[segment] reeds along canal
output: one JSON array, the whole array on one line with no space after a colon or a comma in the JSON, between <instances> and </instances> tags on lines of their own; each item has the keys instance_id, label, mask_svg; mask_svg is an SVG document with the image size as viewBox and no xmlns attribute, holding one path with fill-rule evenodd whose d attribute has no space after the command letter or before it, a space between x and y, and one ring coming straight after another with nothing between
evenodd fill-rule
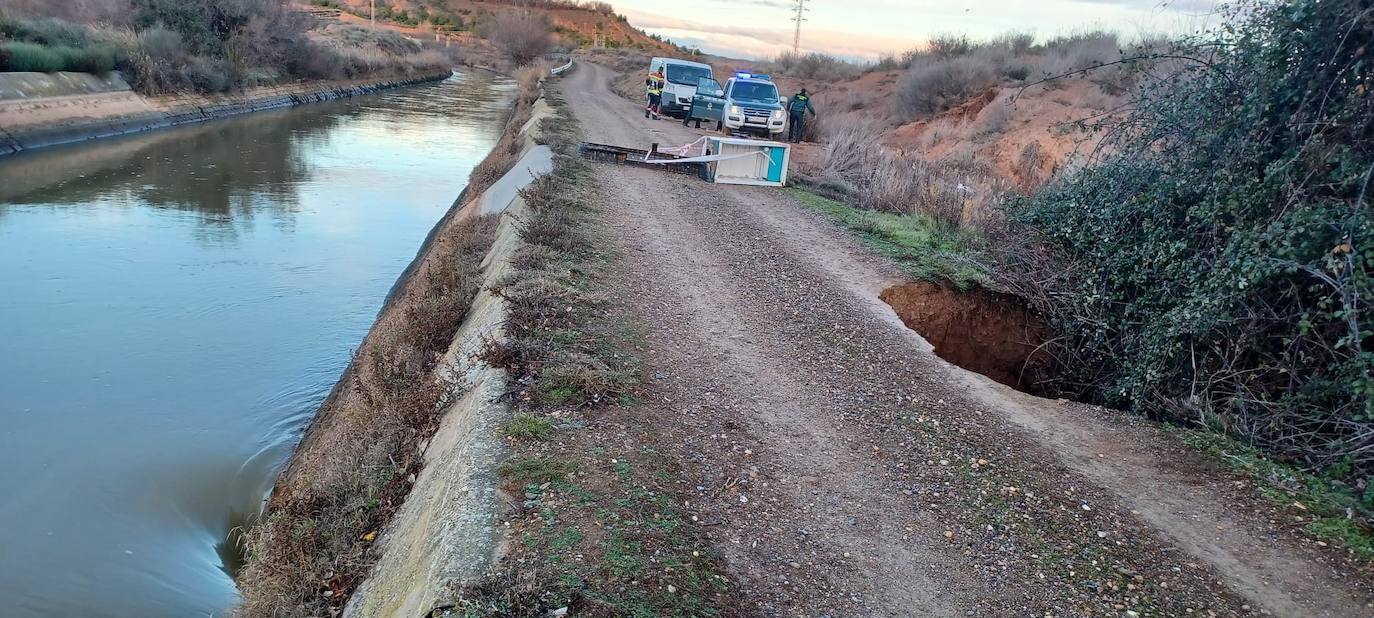
<instances>
[{"instance_id":1,"label":"reeds along canal","mask_svg":"<svg viewBox=\"0 0 1374 618\"><path fill-rule=\"evenodd\" d=\"M317 404L325 397L380 309L390 287L502 132L515 86L503 79L472 72L441 82L375 95L28 153L0 159L0 491L0 614L7 616L89 615L94 616L223 615L237 598L231 577L233 552L223 546L230 529L255 511Z\"/></svg>"}]
</instances>

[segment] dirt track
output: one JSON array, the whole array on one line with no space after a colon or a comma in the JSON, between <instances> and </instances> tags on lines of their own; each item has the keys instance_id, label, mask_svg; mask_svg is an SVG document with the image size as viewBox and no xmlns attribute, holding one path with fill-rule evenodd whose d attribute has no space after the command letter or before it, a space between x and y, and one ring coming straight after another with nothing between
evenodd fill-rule
<instances>
[{"instance_id":1,"label":"dirt track","mask_svg":"<svg viewBox=\"0 0 1374 618\"><path fill-rule=\"evenodd\" d=\"M1067 615L1208 615L1367 616L1374 612L1367 571L1354 574L1337 551L1309 544L1296 534L1294 516L1255 502L1252 492L1158 430L1088 406L1033 398L942 362L877 296L902 277L776 189L723 186L650 170L598 165L597 174L611 236L620 253L615 298L642 332L647 395L634 411L659 430L657 447L689 471L679 492L742 585L748 614L784 616ZM610 70L584 63L560 85L591 141L639 147L686 144L699 135L676 122L644 120L642 110L609 91Z\"/></svg>"}]
</instances>

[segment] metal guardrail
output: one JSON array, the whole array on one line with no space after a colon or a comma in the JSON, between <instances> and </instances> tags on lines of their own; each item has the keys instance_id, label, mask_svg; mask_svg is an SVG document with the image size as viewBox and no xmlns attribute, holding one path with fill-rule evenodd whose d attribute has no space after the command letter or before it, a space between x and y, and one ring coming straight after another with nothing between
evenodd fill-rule
<instances>
[{"instance_id":1,"label":"metal guardrail","mask_svg":"<svg viewBox=\"0 0 1374 618\"><path fill-rule=\"evenodd\" d=\"M561 66L551 69L551 74L556 76L561 74L571 69L574 65L574 61L570 58L567 63Z\"/></svg>"}]
</instances>

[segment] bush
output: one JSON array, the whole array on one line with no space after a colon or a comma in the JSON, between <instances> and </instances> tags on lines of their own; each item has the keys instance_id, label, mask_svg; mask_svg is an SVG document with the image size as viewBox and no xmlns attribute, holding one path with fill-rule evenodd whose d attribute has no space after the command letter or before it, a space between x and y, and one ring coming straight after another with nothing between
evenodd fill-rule
<instances>
[{"instance_id":1,"label":"bush","mask_svg":"<svg viewBox=\"0 0 1374 618\"><path fill-rule=\"evenodd\" d=\"M45 13L89 20L118 17L120 21L85 25L54 18L13 18L0 15L0 38L14 39L3 43L5 59L0 69L15 71L75 71L99 73L119 68L138 92L156 95L182 91L223 92L289 77L308 79L334 79L382 72L408 74L439 69L448 64L448 60L395 33L354 27L329 27L314 33L304 14L289 10L283 0L91 0L46 4L36 0L0 0L23 8L22 15ZM334 44L320 43L332 33L338 36Z\"/></svg>"},{"instance_id":2,"label":"bush","mask_svg":"<svg viewBox=\"0 0 1374 618\"><path fill-rule=\"evenodd\" d=\"M107 48L94 46L80 48L64 47L50 47L34 43L20 42L10 42L3 45L6 60L0 69L17 72L25 71L40 72L68 71L92 73L104 73L115 69L115 59L113 51Z\"/></svg>"},{"instance_id":3,"label":"bush","mask_svg":"<svg viewBox=\"0 0 1374 618\"><path fill-rule=\"evenodd\" d=\"M997 78L992 67L977 58L964 56L951 60L916 64L899 84L899 96L908 114L919 117L931 116L964 102L974 94L984 91L996 83Z\"/></svg>"},{"instance_id":4,"label":"bush","mask_svg":"<svg viewBox=\"0 0 1374 618\"><path fill-rule=\"evenodd\" d=\"M43 21L54 21L60 26L69 26L73 24L83 24L102 23L122 25L126 24L131 12L130 7L130 0L0 0L0 9L16 16L44 16ZM52 44L63 44L79 46L80 41L51 41Z\"/></svg>"},{"instance_id":5,"label":"bush","mask_svg":"<svg viewBox=\"0 0 1374 618\"><path fill-rule=\"evenodd\" d=\"M3 45L8 56L6 70L17 72L54 72L64 70L64 56L56 50L36 43L18 42L10 42Z\"/></svg>"},{"instance_id":6,"label":"bush","mask_svg":"<svg viewBox=\"0 0 1374 618\"><path fill-rule=\"evenodd\" d=\"M1038 77L1052 77L1096 67L1121 59L1120 45L1116 35L1108 32L1095 31L1065 36L1054 39L1045 44L1038 69ZM1115 81L1119 76L1118 71L1108 70L1095 70L1090 75L1097 81Z\"/></svg>"},{"instance_id":7,"label":"bush","mask_svg":"<svg viewBox=\"0 0 1374 618\"><path fill-rule=\"evenodd\" d=\"M799 78L824 81L831 81L856 77L861 72L861 68L857 65L829 55L814 52L801 55L789 53L783 54L777 57L772 64L774 72L780 73Z\"/></svg>"},{"instance_id":8,"label":"bush","mask_svg":"<svg viewBox=\"0 0 1374 618\"><path fill-rule=\"evenodd\" d=\"M1035 42L1035 36L1031 33L1023 33L1011 32L997 37L991 41L991 45L1003 47L1007 49L1013 54L1019 56L1024 56L1028 54L1033 50Z\"/></svg>"},{"instance_id":9,"label":"bush","mask_svg":"<svg viewBox=\"0 0 1374 618\"><path fill-rule=\"evenodd\" d=\"M106 73L115 70L116 62L114 52L108 48L95 46L80 48L59 48L59 52L62 56L64 66L62 70L98 74Z\"/></svg>"},{"instance_id":10,"label":"bush","mask_svg":"<svg viewBox=\"0 0 1374 618\"><path fill-rule=\"evenodd\" d=\"M6 60L0 66L0 70L45 72L64 71L103 73L113 70L116 65L115 52L108 47L93 41L90 29L84 26L50 18L36 19L16 19L0 14L0 39L12 39L4 44Z\"/></svg>"},{"instance_id":11,"label":"bush","mask_svg":"<svg viewBox=\"0 0 1374 618\"><path fill-rule=\"evenodd\" d=\"M1374 341L1367 307L1374 303L1374 211L1370 205L1374 157L1374 112L1367 92L1374 74L1365 45L1374 37L1374 23L1357 0L1247 0L1234 8L1226 26L1210 39L1179 46L1172 54L1198 59L1157 87L1140 91L1134 111L1106 142L1104 164L1074 174L1014 208L1016 219L1034 228L1064 261L1062 280L1045 292L1046 305L1065 335L1058 355L1072 367L1059 386L1065 392L1165 418L1208 425L1318 467L1332 467L1361 486L1374 470Z\"/></svg>"},{"instance_id":12,"label":"bush","mask_svg":"<svg viewBox=\"0 0 1374 618\"><path fill-rule=\"evenodd\" d=\"M931 162L916 154L894 152L873 145L881 143L883 129L869 123L848 118L830 123L822 155L822 173L826 180L844 185L855 196L860 207L881 212L925 215L938 226L952 230L984 222L997 207L1005 187L990 174L974 168L960 169L954 165Z\"/></svg>"},{"instance_id":13,"label":"bush","mask_svg":"<svg viewBox=\"0 0 1374 618\"><path fill-rule=\"evenodd\" d=\"M547 21L541 17L530 14L508 12L498 14L489 20L483 22L485 37L509 56L513 63L518 66L527 65L547 52L552 44L550 27Z\"/></svg>"},{"instance_id":14,"label":"bush","mask_svg":"<svg viewBox=\"0 0 1374 618\"><path fill-rule=\"evenodd\" d=\"M929 40L927 46L928 53L938 59L947 60L968 54L974 49L974 44L967 36L959 35L940 35Z\"/></svg>"},{"instance_id":15,"label":"bush","mask_svg":"<svg viewBox=\"0 0 1374 618\"><path fill-rule=\"evenodd\" d=\"M0 35L13 40L35 43L50 47L84 47L90 43L87 29L83 26L58 19L49 18L35 19L9 19L0 14Z\"/></svg>"}]
</instances>

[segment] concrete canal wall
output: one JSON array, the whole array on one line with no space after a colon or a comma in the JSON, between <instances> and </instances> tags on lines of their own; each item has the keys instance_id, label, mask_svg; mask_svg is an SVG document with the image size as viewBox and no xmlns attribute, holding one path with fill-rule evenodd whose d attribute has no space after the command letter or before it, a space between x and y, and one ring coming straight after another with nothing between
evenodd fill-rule
<instances>
[{"instance_id":1,"label":"concrete canal wall","mask_svg":"<svg viewBox=\"0 0 1374 618\"><path fill-rule=\"evenodd\" d=\"M134 92L116 72L101 76L77 73L0 73L0 156L36 148L150 130L290 106L362 95L398 87L443 79L452 73L444 72L420 76L389 77L329 82L302 82L255 88L236 93L219 95L181 95L146 97Z\"/></svg>"}]
</instances>

